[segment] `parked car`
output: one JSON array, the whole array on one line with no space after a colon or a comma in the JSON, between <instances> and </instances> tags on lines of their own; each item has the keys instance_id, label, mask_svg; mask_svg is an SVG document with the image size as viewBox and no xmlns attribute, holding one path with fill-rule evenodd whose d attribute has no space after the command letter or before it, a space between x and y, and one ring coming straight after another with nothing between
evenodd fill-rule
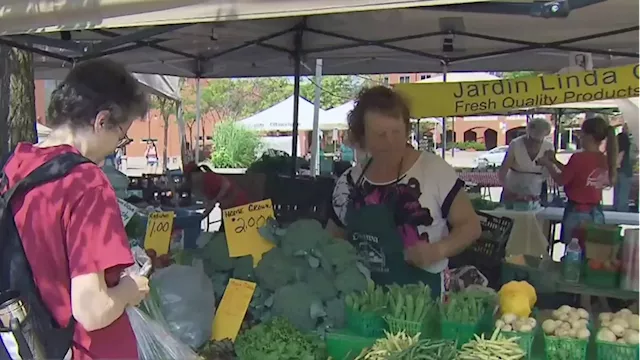
<instances>
[{"instance_id":1,"label":"parked car","mask_svg":"<svg viewBox=\"0 0 640 360\"><path fill-rule=\"evenodd\" d=\"M473 167L475 168L498 167L502 164L508 148L508 146L499 146L478 156L478 157L473 160Z\"/></svg>"}]
</instances>

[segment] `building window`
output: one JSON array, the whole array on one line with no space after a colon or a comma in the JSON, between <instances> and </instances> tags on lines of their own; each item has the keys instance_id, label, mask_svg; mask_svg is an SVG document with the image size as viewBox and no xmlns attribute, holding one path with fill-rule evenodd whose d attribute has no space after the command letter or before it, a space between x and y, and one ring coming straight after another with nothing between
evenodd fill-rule
<instances>
[{"instance_id":1,"label":"building window","mask_svg":"<svg viewBox=\"0 0 640 360\"><path fill-rule=\"evenodd\" d=\"M400 76L399 81L401 83L409 83L410 81L410 76Z\"/></svg>"},{"instance_id":2,"label":"building window","mask_svg":"<svg viewBox=\"0 0 640 360\"><path fill-rule=\"evenodd\" d=\"M428 76L423 74L421 75L420 76L420 80L425 80L427 77Z\"/></svg>"},{"instance_id":3,"label":"building window","mask_svg":"<svg viewBox=\"0 0 640 360\"><path fill-rule=\"evenodd\" d=\"M384 76L383 79L383 84L385 85L389 85L389 78L388 76Z\"/></svg>"}]
</instances>

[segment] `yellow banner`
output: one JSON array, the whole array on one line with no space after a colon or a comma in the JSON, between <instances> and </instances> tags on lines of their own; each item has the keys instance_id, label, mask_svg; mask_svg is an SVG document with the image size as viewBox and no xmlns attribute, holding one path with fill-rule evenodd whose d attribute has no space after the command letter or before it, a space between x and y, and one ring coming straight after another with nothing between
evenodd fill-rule
<instances>
[{"instance_id":1,"label":"yellow banner","mask_svg":"<svg viewBox=\"0 0 640 360\"><path fill-rule=\"evenodd\" d=\"M398 84L393 87L410 101L412 118L438 117L489 114L494 114L522 108L539 108L551 105L599 100L639 97L640 93L639 80L639 64L601 69L568 74L556 74L533 77L474 82L434 83L408 83Z\"/></svg>"}]
</instances>

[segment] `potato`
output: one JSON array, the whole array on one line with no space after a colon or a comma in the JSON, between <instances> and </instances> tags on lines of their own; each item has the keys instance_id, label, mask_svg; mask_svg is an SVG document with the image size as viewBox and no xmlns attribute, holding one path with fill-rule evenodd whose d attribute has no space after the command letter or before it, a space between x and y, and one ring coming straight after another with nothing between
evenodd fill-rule
<instances>
[{"instance_id":1,"label":"potato","mask_svg":"<svg viewBox=\"0 0 640 360\"><path fill-rule=\"evenodd\" d=\"M555 321L551 319L546 319L542 324L542 328L545 334L550 335L554 334L557 326L556 325Z\"/></svg>"}]
</instances>

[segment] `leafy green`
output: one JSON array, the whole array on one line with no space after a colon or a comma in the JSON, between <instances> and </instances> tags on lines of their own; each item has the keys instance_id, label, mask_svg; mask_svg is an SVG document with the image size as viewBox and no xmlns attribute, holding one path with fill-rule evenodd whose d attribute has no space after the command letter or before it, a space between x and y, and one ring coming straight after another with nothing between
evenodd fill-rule
<instances>
[{"instance_id":1,"label":"leafy green","mask_svg":"<svg viewBox=\"0 0 640 360\"><path fill-rule=\"evenodd\" d=\"M304 334L295 328L291 323L284 319L280 318L275 318L271 320L258 325L240 334L237 338L235 344L236 354L240 360L315 360L326 359L326 355L322 342L316 336Z\"/></svg>"}]
</instances>

